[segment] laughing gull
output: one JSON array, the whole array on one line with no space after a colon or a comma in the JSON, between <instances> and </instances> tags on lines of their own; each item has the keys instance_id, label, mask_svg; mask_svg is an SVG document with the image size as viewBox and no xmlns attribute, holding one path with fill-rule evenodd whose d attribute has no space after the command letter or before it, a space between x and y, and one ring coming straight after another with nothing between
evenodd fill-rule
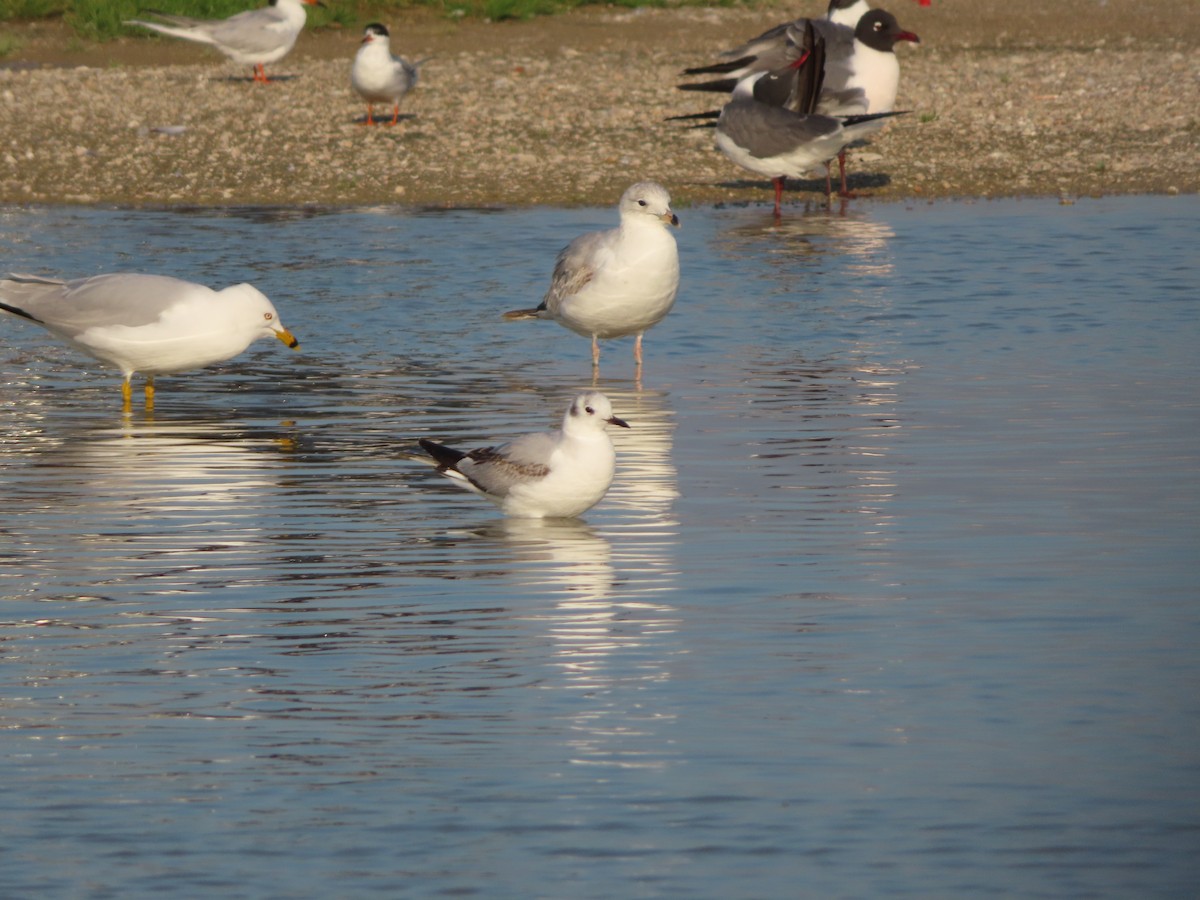
<instances>
[{"instance_id":1,"label":"laughing gull","mask_svg":"<svg viewBox=\"0 0 1200 900\"><path fill-rule=\"evenodd\" d=\"M899 64L893 48L900 41L919 43L918 35L901 28L895 17L883 10L866 10L851 28L835 20L840 16L849 16L866 7L862 0L842 10L833 2L828 20L801 19L779 25L724 55L728 60L714 65L685 70L685 74L723 74L720 79L679 85L684 90L731 92L739 82L759 73L783 69L793 61L790 48L801 41L801 36L810 26L825 44L823 86L815 111L828 117L891 112L894 108L899 80ZM843 195L847 195L844 152L838 154ZM859 139L882 127L883 121L879 119L874 127L862 127ZM681 119L713 118L717 114L711 112L677 117Z\"/></svg>"},{"instance_id":2,"label":"laughing gull","mask_svg":"<svg viewBox=\"0 0 1200 900\"><path fill-rule=\"evenodd\" d=\"M740 80L757 72L777 70L788 63L786 46L789 40L789 33L802 32L810 21L827 44L827 62L833 69L826 74L827 90L836 94L844 89L842 78L853 77L855 64L851 57L861 49L855 42L855 37L872 49L890 52L896 42L887 43L878 36L879 26L874 25L859 31L863 18L872 12L863 0L859 0L843 8L838 0L832 0L826 19L801 18L779 24L739 46L720 54L720 61L710 65L685 69L683 75L723 75L717 79L676 85L680 90L730 93ZM899 39L916 40L915 35Z\"/></svg>"},{"instance_id":3,"label":"laughing gull","mask_svg":"<svg viewBox=\"0 0 1200 900\"><path fill-rule=\"evenodd\" d=\"M615 468L615 451L605 426L629 427L625 421L615 416L608 397L595 391L579 394L565 413L560 431L527 434L500 446L460 451L423 438L418 443L433 459L440 473L496 504L509 516L533 518L564 518L578 516L599 502L612 484Z\"/></svg>"},{"instance_id":4,"label":"laughing gull","mask_svg":"<svg viewBox=\"0 0 1200 900\"><path fill-rule=\"evenodd\" d=\"M507 311L504 319L552 319L580 335L592 337L592 368L599 369L599 340L636 334L634 352L637 369L642 365L642 334L665 317L675 301L679 280L678 252L675 239L666 226L679 226L678 217L672 212L668 191L656 182L638 182L625 191L618 204L620 227L606 231L587 233L575 239L558 254L549 289L538 308Z\"/></svg>"},{"instance_id":5,"label":"laughing gull","mask_svg":"<svg viewBox=\"0 0 1200 900\"><path fill-rule=\"evenodd\" d=\"M389 103L393 105L393 117L390 124L395 125L398 120L400 100L418 83L419 67L425 60L412 63L390 53L389 30L381 23L370 23L365 28L361 46L356 55L351 72L351 83L354 90L367 102L368 110L365 125L373 125L373 103Z\"/></svg>"},{"instance_id":6,"label":"laughing gull","mask_svg":"<svg viewBox=\"0 0 1200 900\"><path fill-rule=\"evenodd\" d=\"M40 325L97 360L114 365L124 374L122 393L126 407L130 405L132 375L138 371L148 375L145 387L146 403L152 406L154 394L153 376L204 367L236 356L259 338L277 338L294 349L299 342L282 324L272 302L252 285L239 284L216 291L202 285L166 276L128 273L115 273L68 281L13 273L0 280L0 309Z\"/></svg>"},{"instance_id":7,"label":"laughing gull","mask_svg":"<svg viewBox=\"0 0 1200 900\"><path fill-rule=\"evenodd\" d=\"M826 71L824 42L813 22L808 21L797 43L789 41L789 54L794 57L791 63L778 71L752 74L742 80L721 112L716 125L716 146L733 162L747 169L771 177L775 190L774 216L780 217L782 192L786 176L799 177L809 174L828 175L828 163L850 143L875 129L879 120L898 114L894 112L852 115L827 115L819 112L823 78Z\"/></svg>"},{"instance_id":8,"label":"laughing gull","mask_svg":"<svg viewBox=\"0 0 1200 900\"><path fill-rule=\"evenodd\" d=\"M213 46L238 64L253 66L254 72L253 81L267 83L265 65L282 59L293 47L306 22L305 5L325 5L319 0L270 0L270 6L243 12L222 20L202 20L154 12L160 22L137 19L127 20L122 24L140 26L171 36Z\"/></svg>"},{"instance_id":9,"label":"laughing gull","mask_svg":"<svg viewBox=\"0 0 1200 900\"><path fill-rule=\"evenodd\" d=\"M834 23L854 28L863 15L871 10L865 0L831 0L826 15L826 19ZM926 7L931 6L931 0L916 0L919 6Z\"/></svg>"},{"instance_id":10,"label":"laughing gull","mask_svg":"<svg viewBox=\"0 0 1200 900\"><path fill-rule=\"evenodd\" d=\"M871 10L866 0L831 0L825 16L826 20L836 24L854 28L861 17ZM930 0L922 0L922 5L927 5Z\"/></svg>"}]
</instances>

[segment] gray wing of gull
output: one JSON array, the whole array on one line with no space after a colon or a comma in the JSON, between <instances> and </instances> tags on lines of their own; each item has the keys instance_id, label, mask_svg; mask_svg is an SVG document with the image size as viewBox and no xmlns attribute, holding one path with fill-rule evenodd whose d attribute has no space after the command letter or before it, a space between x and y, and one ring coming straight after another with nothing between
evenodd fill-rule
<instances>
[{"instance_id":1,"label":"gray wing of gull","mask_svg":"<svg viewBox=\"0 0 1200 900\"><path fill-rule=\"evenodd\" d=\"M0 281L0 298L25 312L47 326L73 336L96 326L143 326L159 320L164 312L186 296L197 292L212 293L203 286L166 276L116 273L69 281L14 274Z\"/></svg>"},{"instance_id":2,"label":"gray wing of gull","mask_svg":"<svg viewBox=\"0 0 1200 900\"><path fill-rule=\"evenodd\" d=\"M148 24L167 24L184 28L198 28L216 25L220 20L206 20L154 11L145 11L149 15L153 15L156 21ZM146 24L146 20L128 20L136 24Z\"/></svg>"},{"instance_id":3,"label":"gray wing of gull","mask_svg":"<svg viewBox=\"0 0 1200 900\"><path fill-rule=\"evenodd\" d=\"M803 46L803 33L809 24L825 43L823 81L817 112L826 115L853 115L867 112L867 98L862 88L850 88L849 83L853 75L854 31L848 27L822 19L799 19L778 25L738 47L719 55L729 63L687 71L689 75L707 72L726 72L731 78L715 81L713 85L728 83L724 88L731 91L734 81L753 73L783 69L796 59L796 46Z\"/></svg>"},{"instance_id":4,"label":"gray wing of gull","mask_svg":"<svg viewBox=\"0 0 1200 900\"><path fill-rule=\"evenodd\" d=\"M757 36L736 47L719 54L720 58L738 60L748 57L762 57L776 52L786 39L789 28L793 26L794 22L785 22L777 25Z\"/></svg>"},{"instance_id":5,"label":"gray wing of gull","mask_svg":"<svg viewBox=\"0 0 1200 900\"><path fill-rule=\"evenodd\" d=\"M812 20L813 29L825 44L824 78L816 112L826 115L843 115L863 113L867 112L867 101L865 93L861 88L850 88L849 83L854 74L853 64L855 40L853 29L823 20ZM794 39L799 40L803 30L802 26L798 31L792 33Z\"/></svg>"},{"instance_id":6,"label":"gray wing of gull","mask_svg":"<svg viewBox=\"0 0 1200 900\"><path fill-rule=\"evenodd\" d=\"M592 280L605 253L617 239L617 230L594 232L582 235L571 242L558 255L549 288L541 304L551 313L556 315L563 301L579 292Z\"/></svg>"},{"instance_id":7,"label":"gray wing of gull","mask_svg":"<svg viewBox=\"0 0 1200 900\"><path fill-rule=\"evenodd\" d=\"M287 18L273 7L264 7L237 14L221 22L212 24L210 33L217 43L236 49L244 53L264 53L277 49L290 35L286 28Z\"/></svg>"},{"instance_id":8,"label":"gray wing of gull","mask_svg":"<svg viewBox=\"0 0 1200 900\"><path fill-rule=\"evenodd\" d=\"M836 132L841 126L837 119L819 115L800 116L787 110L744 99L727 103L716 126L735 143L759 159L768 159L788 153L803 145Z\"/></svg>"},{"instance_id":9,"label":"gray wing of gull","mask_svg":"<svg viewBox=\"0 0 1200 900\"><path fill-rule=\"evenodd\" d=\"M535 482L549 474L549 463L551 455L559 440L558 432L525 435L505 445L472 450L455 468L481 490L490 495L500 497L506 496L514 487Z\"/></svg>"}]
</instances>

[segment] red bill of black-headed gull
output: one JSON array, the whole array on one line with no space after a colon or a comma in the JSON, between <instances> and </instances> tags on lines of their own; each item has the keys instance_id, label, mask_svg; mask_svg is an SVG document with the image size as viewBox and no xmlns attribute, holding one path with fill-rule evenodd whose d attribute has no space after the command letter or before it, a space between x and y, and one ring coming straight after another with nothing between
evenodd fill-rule
<instances>
[{"instance_id":1,"label":"red bill of black-headed gull","mask_svg":"<svg viewBox=\"0 0 1200 900\"><path fill-rule=\"evenodd\" d=\"M612 483L615 470L615 451L605 426L630 427L626 422L614 415L609 399L602 393L591 391L578 395L566 411L559 431L526 434L500 446L461 451L423 438L418 443L432 458L440 473L498 505L507 516L533 518L568 518L580 515L602 499Z\"/></svg>"},{"instance_id":2,"label":"red bill of black-headed gull","mask_svg":"<svg viewBox=\"0 0 1200 900\"><path fill-rule=\"evenodd\" d=\"M290 52L306 22L305 5L325 6L320 0L270 0L269 6L243 12L222 20L202 20L156 12L152 13L158 21L139 19L126 20L123 24L144 27L166 35L212 46L237 63L254 67L253 81L268 83L264 65L276 62Z\"/></svg>"},{"instance_id":3,"label":"red bill of black-headed gull","mask_svg":"<svg viewBox=\"0 0 1200 900\"><path fill-rule=\"evenodd\" d=\"M393 105L393 116L390 124L395 125L398 121L400 101L418 82L420 65L427 60L423 60L413 63L391 53L389 31L382 23L371 23L365 26L363 38L351 69L351 83L353 88L363 99L368 107L365 125L374 125L373 104L386 103Z\"/></svg>"},{"instance_id":4,"label":"red bill of black-headed gull","mask_svg":"<svg viewBox=\"0 0 1200 900\"><path fill-rule=\"evenodd\" d=\"M131 377L136 371L148 375L144 390L148 407L154 403L154 375L187 371L231 359L259 338L276 338L295 349L298 340L283 326L271 301L250 284L239 284L215 291L205 286L167 276L130 273L113 273L69 281L16 274L0 279L0 309L34 322L95 359L118 367L124 376L122 392L126 409L131 403Z\"/></svg>"},{"instance_id":5,"label":"red bill of black-headed gull","mask_svg":"<svg viewBox=\"0 0 1200 900\"><path fill-rule=\"evenodd\" d=\"M716 121L716 147L736 164L770 178L775 188L774 216L780 217L783 186L786 178L828 174L828 163L847 145L875 128L880 119L900 114L893 112L844 116L825 115L817 112L822 91L824 44L813 22L808 21L798 43L789 44L795 59L786 67L775 72L755 73L741 81Z\"/></svg>"},{"instance_id":6,"label":"red bill of black-headed gull","mask_svg":"<svg viewBox=\"0 0 1200 900\"><path fill-rule=\"evenodd\" d=\"M507 311L504 319L550 319L581 335L591 337L593 370L599 368L599 340L636 335L634 355L639 372L642 364L642 338L645 331L663 319L675 303L680 278L677 243L667 227L680 225L671 208L669 192L657 182L638 182L625 191L618 204L620 223L616 229L584 234L567 245L557 257L549 289L538 308Z\"/></svg>"}]
</instances>

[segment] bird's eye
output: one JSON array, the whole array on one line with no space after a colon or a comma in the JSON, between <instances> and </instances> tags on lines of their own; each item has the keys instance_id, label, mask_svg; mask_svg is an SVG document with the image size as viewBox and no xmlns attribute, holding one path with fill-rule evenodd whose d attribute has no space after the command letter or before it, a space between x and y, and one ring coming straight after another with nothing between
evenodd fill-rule
<instances>
[{"instance_id":1,"label":"bird's eye","mask_svg":"<svg viewBox=\"0 0 1200 900\"><path fill-rule=\"evenodd\" d=\"M595 415L595 411L593 407L589 406L585 408L587 413L591 415Z\"/></svg>"},{"instance_id":2,"label":"bird's eye","mask_svg":"<svg viewBox=\"0 0 1200 900\"><path fill-rule=\"evenodd\" d=\"M884 22L877 22L879 21L873 23L873 30L878 31L882 30L884 26Z\"/></svg>"},{"instance_id":3,"label":"bird's eye","mask_svg":"<svg viewBox=\"0 0 1200 900\"><path fill-rule=\"evenodd\" d=\"M639 206L643 207L647 206L647 203L644 199L640 199L637 201Z\"/></svg>"},{"instance_id":4,"label":"bird's eye","mask_svg":"<svg viewBox=\"0 0 1200 900\"><path fill-rule=\"evenodd\" d=\"M264 318L266 321L270 321L274 319L274 314L270 312L264 313Z\"/></svg>"}]
</instances>

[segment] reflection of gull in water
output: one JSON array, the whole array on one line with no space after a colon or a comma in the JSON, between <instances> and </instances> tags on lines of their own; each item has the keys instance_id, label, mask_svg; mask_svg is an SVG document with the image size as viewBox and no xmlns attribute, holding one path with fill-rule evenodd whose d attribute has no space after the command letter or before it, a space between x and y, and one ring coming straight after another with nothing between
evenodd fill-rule
<instances>
[{"instance_id":1,"label":"reflection of gull in water","mask_svg":"<svg viewBox=\"0 0 1200 900\"><path fill-rule=\"evenodd\" d=\"M508 547L512 575L520 580L521 584L535 591L561 591L569 595L571 603L604 602L609 598L614 581L611 544L580 519L505 518L479 532L480 536L503 541Z\"/></svg>"},{"instance_id":2,"label":"reflection of gull in water","mask_svg":"<svg viewBox=\"0 0 1200 900\"><path fill-rule=\"evenodd\" d=\"M856 212L843 215L815 212L787 219L779 224L754 214L753 221L743 219L722 233L715 249L741 259L749 252L772 263L794 265L796 257L827 256L837 261L840 271L863 274L884 274L892 271L892 261L886 252L888 243L896 235L889 224L871 217L869 213Z\"/></svg>"},{"instance_id":3,"label":"reflection of gull in water","mask_svg":"<svg viewBox=\"0 0 1200 900\"><path fill-rule=\"evenodd\" d=\"M614 558L633 544L661 549L662 544L642 534L617 536L617 548L582 521L507 519L488 527L480 536L500 538L509 546L513 577L532 590L552 590L552 603L534 606L525 616L540 623L555 644L550 663L560 675L543 683L543 687L571 690L567 749L572 764L649 768L662 768L673 759L662 749L670 744L658 732L674 718L661 710L639 706L630 708L618 699L631 696L625 686L668 680L672 637L678 630L678 618L674 608L650 597L655 588L647 578L627 577L623 567L614 567Z\"/></svg>"},{"instance_id":4,"label":"reflection of gull in water","mask_svg":"<svg viewBox=\"0 0 1200 900\"><path fill-rule=\"evenodd\" d=\"M248 436L226 422L214 421L126 422L123 426L75 427L58 434L35 426L24 431L20 451L6 455L8 472L24 476L5 479L6 506L12 516L26 508L42 510L38 521L60 522L61 528L41 528L26 535L9 550L21 559L24 579L41 593L106 592L131 581L152 579L152 590L193 591L214 566L226 567L259 556L264 538L260 512L267 499L279 493L272 459L280 450L280 435L267 434ZM48 518L44 510L48 503L60 509L59 516ZM152 561L170 559L167 569Z\"/></svg>"},{"instance_id":5,"label":"reflection of gull in water","mask_svg":"<svg viewBox=\"0 0 1200 900\"><path fill-rule=\"evenodd\" d=\"M666 407L667 395L664 391L623 389L606 385L604 391L634 426L613 435L617 451L617 473L608 496L609 506L620 510L622 520L614 525L621 528L649 526L674 529L677 523L672 514L672 504L678 496L676 468L672 459L674 424L672 411Z\"/></svg>"}]
</instances>

